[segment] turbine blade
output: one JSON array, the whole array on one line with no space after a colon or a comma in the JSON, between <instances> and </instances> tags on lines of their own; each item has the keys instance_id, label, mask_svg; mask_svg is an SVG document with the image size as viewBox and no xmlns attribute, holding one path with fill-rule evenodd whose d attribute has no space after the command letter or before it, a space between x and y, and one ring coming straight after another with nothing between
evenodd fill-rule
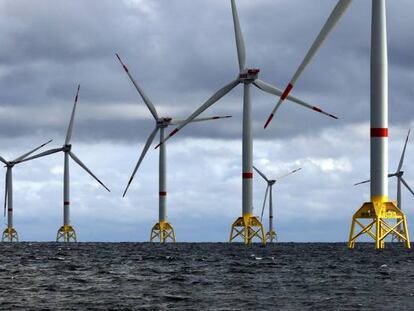
<instances>
[{"instance_id":1,"label":"turbine blade","mask_svg":"<svg viewBox=\"0 0 414 311\"><path fill-rule=\"evenodd\" d=\"M190 123L200 122L205 121L215 120L229 118L233 117L229 115L227 116L218 116L202 118L197 118L189 122ZM173 120L169 123L172 125L178 125L186 121L184 120Z\"/></svg>"},{"instance_id":2,"label":"turbine blade","mask_svg":"<svg viewBox=\"0 0 414 311\"><path fill-rule=\"evenodd\" d=\"M410 130L409 130L406 138L404 146L400 160L397 170L397 172L400 172L403 165L404 160L405 156L405 152L406 150L407 144L410 134Z\"/></svg>"},{"instance_id":3,"label":"turbine blade","mask_svg":"<svg viewBox=\"0 0 414 311\"><path fill-rule=\"evenodd\" d=\"M244 41L243 36L241 30L238 14L237 9L235 2L235 0L231 0L232 13L234 26L235 35L238 58L240 72L241 70L242 72L245 68L246 60L246 53Z\"/></svg>"},{"instance_id":4,"label":"turbine blade","mask_svg":"<svg viewBox=\"0 0 414 311\"><path fill-rule=\"evenodd\" d=\"M123 196L124 198L126 194L135 175L139 167L149 148L155 136L159 129L157 126L153 131L148 138L144 147L137 163L130 178L126 187L123 194Z\"/></svg>"},{"instance_id":5,"label":"turbine blade","mask_svg":"<svg viewBox=\"0 0 414 311\"><path fill-rule=\"evenodd\" d=\"M56 148L48 150L38 154L31 157L25 158L21 160L15 162L16 164L32 160L38 158L53 154L64 150L63 149L61 146L60 148Z\"/></svg>"},{"instance_id":6,"label":"turbine blade","mask_svg":"<svg viewBox=\"0 0 414 311\"><path fill-rule=\"evenodd\" d=\"M305 57L282 94L279 100L269 117L265 125L265 129L268 126L277 110L292 90L298 79L317 52L329 34L333 29L352 1L353 0L339 0L326 22L322 28L316 39L307 53Z\"/></svg>"},{"instance_id":7,"label":"turbine blade","mask_svg":"<svg viewBox=\"0 0 414 311\"><path fill-rule=\"evenodd\" d=\"M12 161L13 162L18 162L24 159L30 155L31 154L40 149L48 144L54 140L50 140L46 142L30 151L26 153Z\"/></svg>"},{"instance_id":8,"label":"turbine blade","mask_svg":"<svg viewBox=\"0 0 414 311\"><path fill-rule=\"evenodd\" d=\"M168 136L155 147L156 148L157 148L163 143L173 136L181 129L196 118L199 115L208 108L229 92L240 83L239 79L236 79L225 86L219 90L214 94L201 106L193 113L182 123L175 128L172 132L170 132Z\"/></svg>"},{"instance_id":9,"label":"turbine blade","mask_svg":"<svg viewBox=\"0 0 414 311\"><path fill-rule=\"evenodd\" d=\"M364 180L366 181L359 182L353 185L356 186L362 184L371 182L370 178L369 180ZM388 174L387 178L388 176L388 178L392 177L397 176L397 173L392 173L394 174Z\"/></svg>"},{"instance_id":10,"label":"turbine blade","mask_svg":"<svg viewBox=\"0 0 414 311\"><path fill-rule=\"evenodd\" d=\"M65 145L69 144L72 135L74 119L77 105L77 103L79 95L80 85L78 85L73 107L71 116L69 124L65 141Z\"/></svg>"},{"instance_id":11,"label":"turbine blade","mask_svg":"<svg viewBox=\"0 0 414 311\"><path fill-rule=\"evenodd\" d=\"M0 161L7 165L7 161L1 156L0 157Z\"/></svg>"},{"instance_id":12,"label":"turbine blade","mask_svg":"<svg viewBox=\"0 0 414 311\"><path fill-rule=\"evenodd\" d=\"M354 186L360 185L361 184L368 183L371 181L369 180L364 180L366 181L359 182L354 184Z\"/></svg>"},{"instance_id":13,"label":"turbine blade","mask_svg":"<svg viewBox=\"0 0 414 311\"><path fill-rule=\"evenodd\" d=\"M265 174L263 173L257 168L253 165L254 171L255 169L257 173L267 182L269 182L269 181Z\"/></svg>"},{"instance_id":14,"label":"turbine blade","mask_svg":"<svg viewBox=\"0 0 414 311\"><path fill-rule=\"evenodd\" d=\"M151 101L140 86L138 84L132 76L129 71L127 67L122 61L119 55L116 52L116 56L123 67L129 78L133 84L140 95L144 102L156 121L158 120L158 115L156 110L154 106Z\"/></svg>"},{"instance_id":15,"label":"turbine blade","mask_svg":"<svg viewBox=\"0 0 414 311\"><path fill-rule=\"evenodd\" d=\"M80 166L88 173L100 184L109 192L111 191L106 187L104 183L99 180L86 166L73 152L69 152L69 156Z\"/></svg>"},{"instance_id":16,"label":"turbine blade","mask_svg":"<svg viewBox=\"0 0 414 311\"><path fill-rule=\"evenodd\" d=\"M5 189L4 206L4 217L6 217L7 204L8 194L8 179L9 169L7 169L5 177Z\"/></svg>"},{"instance_id":17,"label":"turbine blade","mask_svg":"<svg viewBox=\"0 0 414 311\"><path fill-rule=\"evenodd\" d=\"M404 185L411 193L412 194L414 195L414 191L413 191L402 177L401 176L401 181Z\"/></svg>"},{"instance_id":18,"label":"turbine blade","mask_svg":"<svg viewBox=\"0 0 414 311\"><path fill-rule=\"evenodd\" d=\"M301 170L303 168L299 168L297 169L296 169L279 177L275 180L279 180L284 178Z\"/></svg>"},{"instance_id":19,"label":"turbine blade","mask_svg":"<svg viewBox=\"0 0 414 311\"><path fill-rule=\"evenodd\" d=\"M262 208L260 221L262 222L263 217L264 213L264 210L267 198L269 187L270 189L269 183L266 188L264 199Z\"/></svg>"},{"instance_id":20,"label":"turbine blade","mask_svg":"<svg viewBox=\"0 0 414 311\"><path fill-rule=\"evenodd\" d=\"M320 108L316 106L309 104L302 100L288 94L287 99L290 101L297 104L312 110L330 117L334 119L338 119L339 118L330 113L324 111ZM256 87L263 91L277 96L282 96L283 92L274 86L261 80L257 79L253 83ZM275 113L278 108L280 107L281 103L280 104L276 106L272 112L271 116L267 121L265 127L266 128L268 124L269 124Z\"/></svg>"},{"instance_id":21,"label":"turbine blade","mask_svg":"<svg viewBox=\"0 0 414 311\"><path fill-rule=\"evenodd\" d=\"M192 121L205 110L211 106L221 98L233 89L240 83L239 79L236 79L223 87L215 93L199 108L195 111L182 123L176 127L173 131L168 134L167 138L166 138L158 144L155 148L156 149L162 144L172 137L173 136L180 130L185 126Z\"/></svg>"}]
</instances>

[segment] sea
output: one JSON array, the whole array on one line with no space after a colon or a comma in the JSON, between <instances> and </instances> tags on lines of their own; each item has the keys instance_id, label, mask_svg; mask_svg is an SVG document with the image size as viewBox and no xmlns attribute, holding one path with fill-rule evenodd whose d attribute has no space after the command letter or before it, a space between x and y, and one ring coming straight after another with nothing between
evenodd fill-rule
<instances>
[{"instance_id":1,"label":"sea","mask_svg":"<svg viewBox=\"0 0 414 311\"><path fill-rule=\"evenodd\" d=\"M414 252L403 248L400 243L387 244L385 249L377 251L372 243L359 243L354 250L348 250L345 243L276 243L265 246L221 243L181 243L164 245L145 243L36 243L23 242L11 244L0 243L0 310L270 310L414 310Z\"/></svg>"}]
</instances>

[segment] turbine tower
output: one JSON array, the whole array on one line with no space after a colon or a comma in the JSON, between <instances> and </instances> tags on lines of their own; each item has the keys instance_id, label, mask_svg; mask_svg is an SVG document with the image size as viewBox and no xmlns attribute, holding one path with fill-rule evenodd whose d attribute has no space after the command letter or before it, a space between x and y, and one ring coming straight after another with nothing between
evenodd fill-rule
<instances>
[{"instance_id":1,"label":"turbine tower","mask_svg":"<svg viewBox=\"0 0 414 311\"><path fill-rule=\"evenodd\" d=\"M4 217L6 217L6 210L7 212L7 228L3 231L2 238L2 242L13 242L18 241L18 234L13 225L13 176L12 178L13 167L22 160L26 158L33 153L51 142L53 140L49 140L49 141L22 155L14 160L10 161L5 160L4 158L0 156L0 161L4 163L6 168L5 183L5 189L4 212Z\"/></svg>"},{"instance_id":2,"label":"turbine tower","mask_svg":"<svg viewBox=\"0 0 414 311\"><path fill-rule=\"evenodd\" d=\"M302 169L300 168L296 169L275 179L268 179L268 177L258 169L254 166L253 167L255 171L267 182L267 187L266 187L264 199L262 208L260 221L262 222L265 207L268 193L269 193L269 229L267 233L266 234L266 241L271 242L276 242L277 240L277 235L273 228L273 187L276 182L278 182L282 179Z\"/></svg>"},{"instance_id":3,"label":"turbine tower","mask_svg":"<svg viewBox=\"0 0 414 311\"><path fill-rule=\"evenodd\" d=\"M406 248L410 248L406 217L404 213L397 207L395 203L388 200L388 181L387 177L388 165L388 66L386 20L386 0L372 0L371 43L371 89L370 120L371 124L370 139L371 158L370 162L371 168L371 201L364 203L360 209L353 215L348 245L349 248L354 248L356 240L362 235L367 234L374 240L377 250L385 247L384 239L390 234L394 234L404 241ZM333 28L349 6L353 0L339 0L337 4L299 67L285 90L284 94L289 94L296 82ZM273 114L284 100L282 96L272 112ZM355 225L362 229L355 234ZM403 225L403 232L398 232L399 225ZM272 113L266 124L271 121ZM396 226L389 223L396 221ZM375 226L375 232L371 231Z\"/></svg>"},{"instance_id":4,"label":"turbine tower","mask_svg":"<svg viewBox=\"0 0 414 311\"><path fill-rule=\"evenodd\" d=\"M71 225L70 218L70 186L69 163L69 157L90 175L109 192L109 190L72 151L71 138L73 130L74 119L79 95L80 86L78 86L73 108L63 147L48 150L28 158L19 161L16 163L27 161L60 152L64 152L64 166L63 189L63 225L58 230L56 240L57 242L61 241L66 242L76 242L77 238L75 230Z\"/></svg>"},{"instance_id":5,"label":"turbine tower","mask_svg":"<svg viewBox=\"0 0 414 311\"><path fill-rule=\"evenodd\" d=\"M152 242L158 239L160 243L164 243L170 240L175 243L175 232L172 225L167 221L167 196L166 173L166 147L163 143L159 150L159 220L152 228L150 238L151 243ZM155 127L154 129L148 138L142 152L130 178L123 194L125 196L140 165L146 154L158 131L160 134L160 142L164 140L164 133L166 128L171 125L178 125L185 121L181 120L174 120L169 117L159 117L155 108L151 101L132 76L127 67L122 61L117 53L116 56L123 67L129 78L134 85L153 117L155 122ZM221 119L232 117L230 116L214 116L216 117L200 118L192 120L192 122L197 122Z\"/></svg>"},{"instance_id":6,"label":"turbine tower","mask_svg":"<svg viewBox=\"0 0 414 311\"><path fill-rule=\"evenodd\" d=\"M253 85L265 92L278 96L282 96L295 103L312 110L336 119L336 117L323 111L319 108L308 104L298 98L285 94L279 89L259 79L258 77L260 70L253 68L246 68L246 54L243 36L241 30L235 1L231 0L232 11L236 43L239 67L239 72L236 79L231 82L220 89L182 123L177 126L160 145L174 135L181 129L204 111L215 103L239 84L243 84L244 91L243 100L242 168L242 216L237 218L233 224L231 230L229 242L233 241L240 236L245 244L250 244L255 237L259 238L262 243L266 244L263 226L258 218L253 215L253 206L252 202L253 190L252 186L253 172L252 164L253 154L252 111L250 95L251 86Z\"/></svg>"},{"instance_id":7,"label":"turbine tower","mask_svg":"<svg viewBox=\"0 0 414 311\"><path fill-rule=\"evenodd\" d=\"M410 130L409 130L407 135L403 149L397 169L394 173L392 173L388 174L388 178L395 177L397 178L397 206L401 211L402 209L401 187L402 183L407 189L410 193L414 195L414 192L408 184L403 177L404 173L402 169L405 157L405 154L408 141L410 134ZM394 234L392 234L392 241L396 240L401 241L400 237ZM370 182L372 180L366 180L355 184L355 186ZM401 234L403 231L403 227L402 229L401 224L398 228L398 230Z\"/></svg>"}]
</instances>

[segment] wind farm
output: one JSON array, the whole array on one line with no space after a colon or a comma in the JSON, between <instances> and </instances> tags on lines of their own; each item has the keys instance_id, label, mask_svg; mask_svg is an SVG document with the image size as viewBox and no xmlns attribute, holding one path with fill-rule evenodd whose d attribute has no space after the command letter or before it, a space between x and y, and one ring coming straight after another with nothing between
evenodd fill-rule
<instances>
[{"instance_id":1,"label":"wind farm","mask_svg":"<svg viewBox=\"0 0 414 311\"><path fill-rule=\"evenodd\" d=\"M39 1L5 1L0 4L0 163L5 171L0 186L4 191L2 240L0 244L0 310L412 310L412 283L414 255L411 246L414 193L413 156L411 130L413 126L414 45L410 34L414 25L412 1L295 0L291 1L208 0Z\"/></svg>"}]
</instances>

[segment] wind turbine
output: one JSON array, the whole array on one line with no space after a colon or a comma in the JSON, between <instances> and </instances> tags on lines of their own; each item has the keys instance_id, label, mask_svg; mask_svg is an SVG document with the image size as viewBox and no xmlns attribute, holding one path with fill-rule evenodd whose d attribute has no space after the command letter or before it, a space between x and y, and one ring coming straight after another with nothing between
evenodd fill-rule
<instances>
[{"instance_id":1,"label":"wind turbine","mask_svg":"<svg viewBox=\"0 0 414 311\"><path fill-rule=\"evenodd\" d=\"M233 241L238 237L242 238L245 244L250 244L253 238L258 237L265 245L265 237L263 227L257 216L253 216L253 210L252 197L253 193L252 182L253 175L252 170L253 146L252 135L252 123L251 116L252 112L250 95L251 85L255 86L261 90L267 93L278 96L282 96L295 103L312 110L336 119L332 114L327 113L315 106L306 103L298 98L288 95L285 96L281 90L259 79L258 80L259 69L246 68L246 53L235 1L231 0L232 11L236 43L239 67L239 72L235 80L224 86L213 95L201 106L182 123L177 126L160 145L174 135L181 129L212 105L238 85L242 83L244 88L243 105L243 119L242 176L242 215L233 223L229 241Z\"/></svg>"},{"instance_id":2,"label":"wind turbine","mask_svg":"<svg viewBox=\"0 0 414 311\"><path fill-rule=\"evenodd\" d=\"M12 170L15 165L33 153L51 142L53 140L49 140L49 141L22 155L15 159L11 161L6 160L0 156L0 161L4 163L6 168L7 168L5 178L5 189L4 212L4 217L6 217L6 209L7 211L7 228L3 231L2 238L2 242L11 242L18 241L18 234L13 225L13 183Z\"/></svg>"},{"instance_id":3,"label":"wind turbine","mask_svg":"<svg viewBox=\"0 0 414 311\"><path fill-rule=\"evenodd\" d=\"M397 206L401 211L402 209L401 188L401 184L403 184L407 189L410 193L414 195L414 192L408 184L403 177L404 173L402 169L405 157L405 154L408 141L410 134L410 130L409 130L406 137L405 143L403 149L397 169L394 174L392 173L388 174L388 178L395 177L397 178ZM355 184L355 186L370 182L372 180L366 180ZM399 240L401 239L397 236L396 238L396 235L392 235L393 240L395 239ZM399 230L401 232L403 232L401 227L400 225Z\"/></svg>"},{"instance_id":4,"label":"wind turbine","mask_svg":"<svg viewBox=\"0 0 414 311\"><path fill-rule=\"evenodd\" d=\"M69 157L90 175L109 192L109 190L72 151L72 145L70 144L73 130L74 119L79 95L80 86L78 85L72 112L66 135L65 141L63 147L48 150L28 158L18 161L17 163L23 162L60 152L64 152L64 166L63 189L63 225L58 229L56 240L57 242L62 241L66 242L77 241L76 233L73 227L70 223L70 186L69 163Z\"/></svg>"},{"instance_id":5,"label":"wind turbine","mask_svg":"<svg viewBox=\"0 0 414 311\"><path fill-rule=\"evenodd\" d=\"M404 242L406 248L411 248L410 244L406 218L405 214L388 198L388 181L387 177L388 169L388 64L387 41L386 6L386 0L372 0L371 41L371 81L370 92L371 96L370 111L370 118L371 128L370 132L371 166L371 201L363 204L353 216L348 245L349 248L354 248L356 240L362 235L367 234L375 240L376 249L384 248L384 239L391 234L398 236ZM353 0L339 0L337 4L300 65L284 91L284 95L288 95L303 72L336 24L349 6ZM276 111L284 101L283 95L274 108L265 125L267 126ZM355 234L355 225L359 226L361 230ZM400 225L404 227L403 232L397 232ZM395 226L390 223L395 220L398 222ZM374 232L370 229L376 228Z\"/></svg>"},{"instance_id":6,"label":"wind turbine","mask_svg":"<svg viewBox=\"0 0 414 311\"><path fill-rule=\"evenodd\" d=\"M166 147L164 143L159 150L159 220L152 228L150 238L151 242L159 238L160 243L164 243L169 239L173 242L175 242L175 232L172 225L168 222L167 217L166 205L167 201L166 172ZM157 111L149 98L135 80L132 76L127 67L122 61L119 55L117 53L116 56L123 67L129 78L142 98L153 117L155 122L155 127L148 138L137 163L129 180L123 195L125 196L139 167L156 135L159 130L161 143L164 139L164 132L167 127L171 125L178 125L185 121L181 120L174 120L169 117L159 117ZM232 116L217 116L213 117L193 119L191 122L207 121L228 118Z\"/></svg>"},{"instance_id":7,"label":"wind turbine","mask_svg":"<svg viewBox=\"0 0 414 311\"><path fill-rule=\"evenodd\" d=\"M262 208L260 221L262 222L265 207L268 193L269 193L269 229L267 233L266 234L266 241L271 242L277 241L277 235L275 231L273 229L273 187L275 183L280 181L282 179L302 169L300 168L296 169L275 179L268 179L268 177L257 168L253 166L254 170L267 182L267 187L266 187L264 199Z\"/></svg>"}]
</instances>

